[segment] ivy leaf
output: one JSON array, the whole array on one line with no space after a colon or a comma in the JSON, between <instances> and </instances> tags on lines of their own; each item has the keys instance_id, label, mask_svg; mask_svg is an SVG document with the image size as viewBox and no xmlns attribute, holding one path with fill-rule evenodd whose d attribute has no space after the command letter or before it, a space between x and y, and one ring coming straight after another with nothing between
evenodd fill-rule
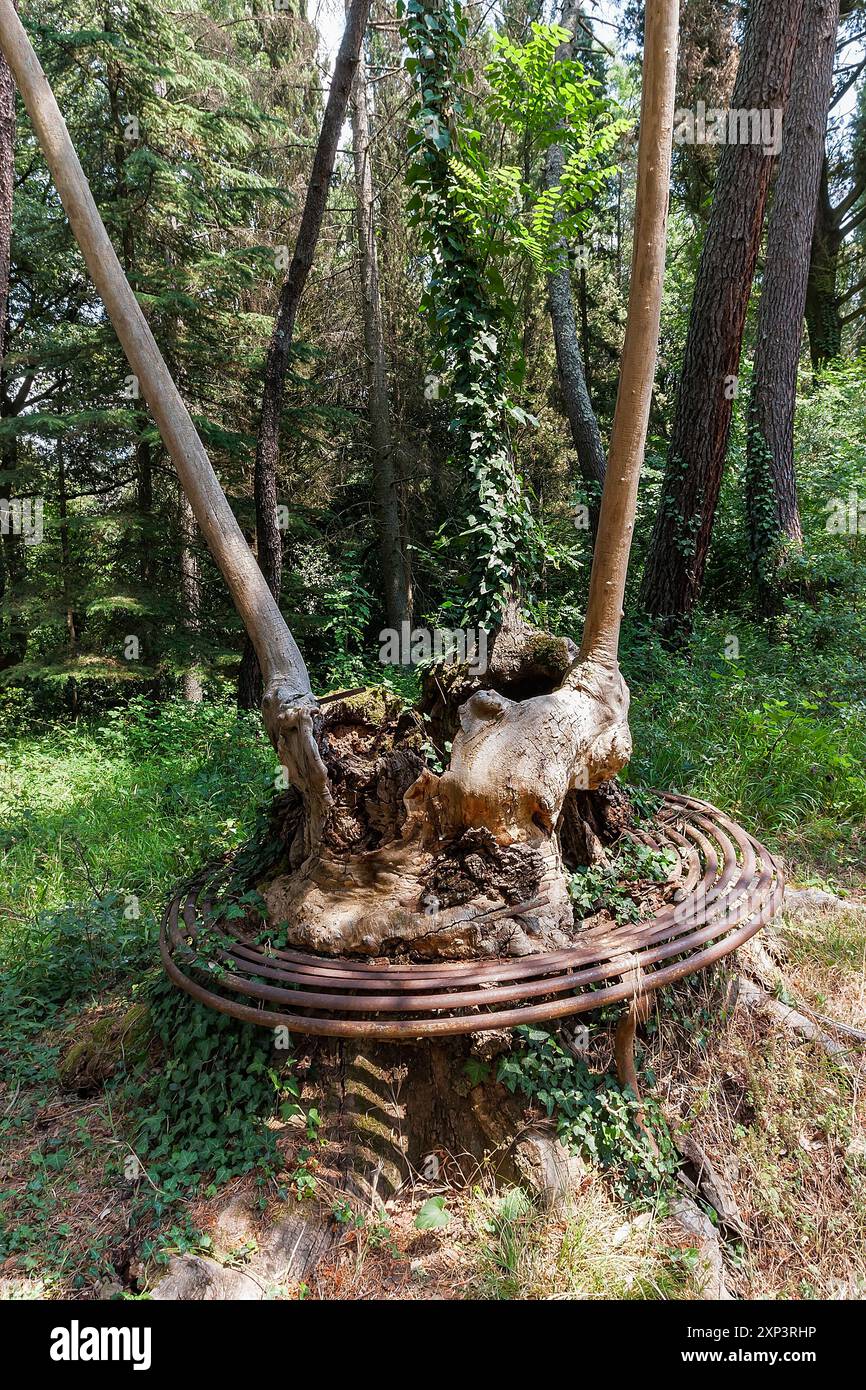
<instances>
[{"instance_id":1,"label":"ivy leaf","mask_svg":"<svg viewBox=\"0 0 866 1390\"><path fill-rule=\"evenodd\" d=\"M414 1226L420 1230L442 1229L450 1223L453 1215L445 1208L445 1198L441 1196L436 1196L425 1202L415 1219Z\"/></svg>"}]
</instances>

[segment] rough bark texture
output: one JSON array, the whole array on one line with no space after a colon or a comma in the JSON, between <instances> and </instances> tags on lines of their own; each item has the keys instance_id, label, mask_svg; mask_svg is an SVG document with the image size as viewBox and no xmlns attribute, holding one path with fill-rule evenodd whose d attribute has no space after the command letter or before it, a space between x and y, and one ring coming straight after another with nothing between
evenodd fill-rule
<instances>
[{"instance_id":1,"label":"rough bark texture","mask_svg":"<svg viewBox=\"0 0 866 1390\"><path fill-rule=\"evenodd\" d=\"M839 18L839 0L807 0L793 70L791 93L768 233L765 268L758 316L752 394L749 402L746 489L753 572L765 613L773 610L778 584L778 571L785 543L802 543L794 463L794 413L814 218L824 153L824 138L831 92L835 41Z\"/></svg>"},{"instance_id":2,"label":"rough bark texture","mask_svg":"<svg viewBox=\"0 0 866 1390\"><path fill-rule=\"evenodd\" d=\"M661 498L643 582L643 604L670 635L687 630L701 591L725 461L733 404L730 383L736 379L746 315L759 248L767 193L774 161L760 145L726 144L721 154L712 213L698 270ZM756 0L751 8L731 107L737 110L775 110L786 107L803 0Z\"/></svg>"},{"instance_id":3,"label":"rough bark texture","mask_svg":"<svg viewBox=\"0 0 866 1390\"><path fill-rule=\"evenodd\" d=\"M374 492L387 625L398 632L403 621L412 619L412 589L408 560L403 543L400 500L391 433L389 384L380 289L366 67L362 52L359 60L351 104L351 114L356 193L356 216L361 276L362 311L369 397L368 406Z\"/></svg>"},{"instance_id":4,"label":"rough bark texture","mask_svg":"<svg viewBox=\"0 0 866 1390\"><path fill-rule=\"evenodd\" d=\"M606 460L596 417L590 399L580 347L566 246L562 242L562 265L547 277L548 299L555 346L560 387L578 461L580 475L584 482L599 489L603 484L606 470ZM561 25L572 32L572 38L559 46L556 57L560 62L575 58L575 30L580 7L575 0L562 0ZM545 184L548 189L558 186L565 165L562 146L552 145L548 152L545 168Z\"/></svg>"},{"instance_id":5,"label":"rough bark texture","mask_svg":"<svg viewBox=\"0 0 866 1390\"><path fill-rule=\"evenodd\" d=\"M839 261L843 238L839 210L833 206L830 195L828 166L825 156L821 172L809 267L806 310L811 360L816 371L840 356L842 343L842 318L838 295Z\"/></svg>"},{"instance_id":6,"label":"rough bark texture","mask_svg":"<svg viewBox=\"0 0 866 1390\"><path fill-rule=\"evenodd\" d=\"M739 16L733 8L719 5L710 0L683 0L681 15L677 91L677 109L694 110L698 101L703 101L708 109L726 109L730 106L732 91L736 76L738 52L735 31ZM718 149L711 145L682 145L674 154L675 185L689 213L696 223L706 225L717 166Z\"/></svg>"},{"instance_id":7,"label":"rough bark texture","mask_svg":"<svg viewBox=\"0 0 866 1390\"><path fill-rule=\"evenodd\" d=\"M303 213L292 258L281 291L274 328L267 355L254 472L254 491L258 564L275 599L279 600L282 578L282 541L277 518L277 477L280 443L280 424L285 387L298 308L312 265L327 201L336 155L369 15L371 0L351 0L341 45L338 52L311 171ZM243 653L238 690L240 706L254 709L261 700L262 683L259 660L252 642L248 640Z\"/></svg>"},{"instance_id":8,"label":"rough bark texture","mask_svg":"<svg viewBox=\"0 0 866 1390\"><path fill-rule=\"evenodd\" d=\"M4 58L0 54L0 363L4 358L7 324L13 202L15 123L15 91L12 75ZM11 533L0 537L0 604L13 582L16 558L13 553ZM20 643L16 641L14 632L10 632L8 642L4 632L4 624L0 623L0 670L18 660ZM4 441L0 465L4 472L10 472L15 460L14 441ZM6 413L6 377L0 364L0 385L4 417ZM3 494L8 500L11 492L8 482L3 489Z\"/></svg>"},{"instance_id":9,"label":"rough bark texture","mask_svg":"<svg viewBox=\"0 0 866 1390\"><path fill-rule=\"evenodd\" d=\"M201 586L198 559L194 548L196 539L196 523L190 504L182 489L180 489L179 504L179 527L181 538L180 562L182 611L181 618L184 631L193 640L199 635L201 624ZM194 703L202 702L203 686L194 659L188 663L183 676L183 694L186 701Z\"/></svg>"}]
</instances>

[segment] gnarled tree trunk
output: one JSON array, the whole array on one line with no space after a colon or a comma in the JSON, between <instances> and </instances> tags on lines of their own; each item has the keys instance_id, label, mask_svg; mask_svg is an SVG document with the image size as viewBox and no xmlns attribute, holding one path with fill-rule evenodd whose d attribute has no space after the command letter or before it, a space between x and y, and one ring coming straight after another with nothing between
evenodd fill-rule
<instances>
[{"instance_id":1,"label":"gnarled tree trunk","mask_svg":"<svg viewBox=\"0 0 866 1390\"><path fill-rule=\"evenodd\" d=\"M290 938L329 953L404 950L442 954L507 949L502 933L524 951L532 925L543 934L567 933L573 924L564 875L562 842L568 795L606 785L629 758L628 691L616 661L623 599L658 344L673 120L678 0L647 0L635 232L627 330L594 558L587 615L581 648L532 631L514 613L497 638L488 675L458 703L450 766L440 776L428 769L408 739L382 719L360 719L349 700L318 707L300 653L237 523L110 244L53 96L9 0L0 0L0 42L14 72L79 244L168 449L201 530L217 561L254 645L266 681L263 718L295 793L287 797L284 870L266 889L272 919L287 920ZM426 1095L414 1157L437 1138L429 1121L454 1092L455 1067L447 1049L427 1044L418 1055ZM480 1099L466 1121L472 1136L452 1135L473 1153L495 1133ZM529 891L539 909L532 921L522 898Z\"/></svg>"}]
</instances>

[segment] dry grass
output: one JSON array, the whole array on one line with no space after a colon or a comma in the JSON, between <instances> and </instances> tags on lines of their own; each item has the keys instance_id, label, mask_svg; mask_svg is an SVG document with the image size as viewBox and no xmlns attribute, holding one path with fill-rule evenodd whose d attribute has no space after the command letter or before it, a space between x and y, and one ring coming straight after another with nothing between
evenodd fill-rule
<instances>
[{"instance_id":1,"label":"dry grass","mask_svg":"<svg viewBox=\"0 0 866 1390\"><path fill-rule=\"evenodd\" d=\"M781 1035L767 1020L738 1006L726 1017L723 1009L730 972L720 971L667 994L658 1016L658 1030L651 1047L650 1063L660 1079L664 1109L671 1123L688 1131L735 1190L746 1229L745 1239L728 1247L729 1288L742 1299L857 1297L866 1293L866 1132L864 1123L862 1051L849 1069L830 1059L820 1046ZM795 934L801 954L787 974L797 998L831 1001L835 1017L854 1022L863 979L856 950L847 962L823 960L827 939L814 924L798 923Z\"/></svg>"},{"instance_id":2,"label":"dry grass","mask_svg":"<svg viewBox=\"0 0 866 1390\"><path fill-rule=\"evenodd\" d=\"M496 1192L491 1183L448 1195L449 1224L440 1231L418 1231L413 1224L425 1194L393 1200L379 1219L371 1219L362 1231L349 1233L337 1258L314 1278L309 1293L323 1299L449 1300L654 1299L695 1297L690 1254L672 1236L663 1219L653 1220L649 1213L634 1218L611 1198L599 1173L588 1170L579 1190L558 1211L543 1211L518 1188Z\"/></svg>"}]
</instances>

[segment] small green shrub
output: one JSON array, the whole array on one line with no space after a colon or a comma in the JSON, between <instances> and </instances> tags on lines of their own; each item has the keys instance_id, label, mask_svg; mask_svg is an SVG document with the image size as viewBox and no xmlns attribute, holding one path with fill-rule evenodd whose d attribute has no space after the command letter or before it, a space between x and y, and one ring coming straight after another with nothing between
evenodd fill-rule
<instances>
[{"instance_id":1,"label":"small green shrub","mask_svg":"<svg viewBox=\"0 0 866 1390\"><path fill-rule=\"evenodd\" d=\"M580 866L569 878L569 892L577 915L583 917L607 908L619 923L640 921L645 914L637 893L640 888L648 884L665 882L677 861L676 851L669 849L657 851L637 841L627 838L622 840L609 860L590 866Z\"/></svg>"},{"instance_id":2,"label":"small green shrub","mask_svg":"<svg viewBox=\"0 0 866 1390\"><path fill-rule=\"evenodd\" d=\"M497 1078L513 1093L519 1092L544 1108L548 1116L556 1118L557 1134L566 1146L610 1172L614 1189L622 1199L639 1204L654 1203L668 1191L679 1161L658 1106L650 1099L640 1103L630 1090L621 1088L614 1076L593 1074L585 1062L567 1053L549 1033L528 1026L515 1030L525 1045L522 1051L505 1055L499 1063ZM641 1108L660 1150L657 1156L635 1122Z\"/></svg>"}]
</instances>

